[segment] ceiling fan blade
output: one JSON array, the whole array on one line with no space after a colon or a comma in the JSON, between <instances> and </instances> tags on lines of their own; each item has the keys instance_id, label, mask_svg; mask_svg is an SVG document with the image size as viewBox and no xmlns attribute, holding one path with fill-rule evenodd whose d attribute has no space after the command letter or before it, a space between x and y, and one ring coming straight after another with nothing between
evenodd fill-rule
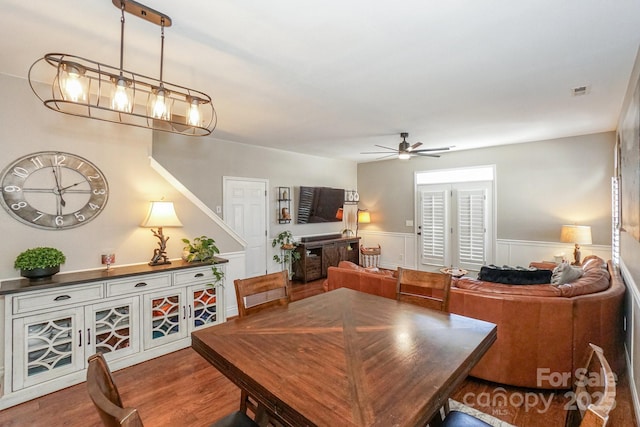
<instances>
[{"instance_id":1,"label":"ceiling fan blade","mask_svg":"<svg viewBox=\"0 0 640 427\"><path fill-rule=\"evenodd\" d=\"M411 146L408 150L408 151L412 151L416 149L418 147L422 145L422 143L421 142L417 142Z\"/></svg>"},{"instance_id":2,"label":"ceiling fan blade","mask_svg":"<svg viewBox=\"0 0 640 427\"><path fill-rule=\"evenodd\" d=\"M376 160L380 160L388 158L395 157L398 155L394 153L395 154L391 154L384 156L376 158Z\"/></svg>"},{"instance_id":3,"label":"ceiling fan blade","mask_svg":"<svg viewBox=\"0 0 640 427\"><path fill-rule=\"evenodd\" d=\"M396 151L398 151L397 148L394 148L383 146L376 144L375 145L375 146L389 150Z\"/></svg>"},{"instance_id":4,"label":"ceiling fan blade","mask_svg":"<svg viewBox=\"0 0 640 427\"><path fill-rule=\"evenodd\" d=\"M446 151L450 150L450 147L443 147L439 148L429 148L412 151L412 152L416 153L423 152L444 151Z\"/></svg>"},{"instance_id":5,"label":"ceiling fan blade","mask_svg":"<svg viewBox=\"0 0 640 427\"><path fill-rule=\"evenodd\" d=\"M441 156L437 154L430 154L419 152L411 152L413 153L409 153L413 156L417 156L430 157L438 158Z\"/></svg>"},{"instance_id":6,"label":"ceiling fan blade","mask_svg":"<svg viewBox=\"0 0 640 427\"><path fill-rule=\"evenodd\" d=\"M383 154L396 155L396 153L390 153L386 151L379 151L375 152L362 152L359 154Z\"/></svg>"}]
</instances>

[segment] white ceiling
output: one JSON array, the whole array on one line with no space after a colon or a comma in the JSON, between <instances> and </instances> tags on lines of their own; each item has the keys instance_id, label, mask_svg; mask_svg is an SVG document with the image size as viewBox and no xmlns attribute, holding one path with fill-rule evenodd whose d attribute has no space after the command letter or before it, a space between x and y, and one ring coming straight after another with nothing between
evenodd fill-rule
<instances>
[{"instance_id":1,"label":"white ceiling","mask_svg":"<svg viewBox=\"0 0 640 427\"><path fill-rule=\"evenodd\" d=\"M224 140L283 149L315 155L365 161L373 160L378 156L358 153L375 150L374 144L396 147L402 131L409 132L408 142L423 141L423 148L452 145L457 149L522 142L614 130L640 41L640 1L636 0L439 0L326 0L321 2L298 0L146 0L147 5L172 17L173 26L165 30L164 80L206 92L212 97L220 120L212 136ZM116 66L119 62L120 13L110 0L0 0L0 72L25 78L31 63L48 52L64 52ZM142 74L159 77L160 27L126 14L124 68ZM588 85L588 95L572 96L571 88Z\"/></svg>"}]
</instances>

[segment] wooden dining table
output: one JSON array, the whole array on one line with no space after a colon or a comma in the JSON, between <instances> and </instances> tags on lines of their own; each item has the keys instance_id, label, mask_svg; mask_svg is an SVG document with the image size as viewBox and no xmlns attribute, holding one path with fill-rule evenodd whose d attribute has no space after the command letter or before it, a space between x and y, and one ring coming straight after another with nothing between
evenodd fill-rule
<instances>
[{"instance_id":1,"label":"wooden dining table","mask_svg":"<svg viewBox=\"0 0 640 427\"><path fill-rule=\"evenodd\" d=\"M192 347L230 380L291 426L424 426L447 400L496 339L498 330L495 324L458 315L445 313L348 289L341 288L243 318L239 318L192 333Z\"/></svg>"}]
</instances>

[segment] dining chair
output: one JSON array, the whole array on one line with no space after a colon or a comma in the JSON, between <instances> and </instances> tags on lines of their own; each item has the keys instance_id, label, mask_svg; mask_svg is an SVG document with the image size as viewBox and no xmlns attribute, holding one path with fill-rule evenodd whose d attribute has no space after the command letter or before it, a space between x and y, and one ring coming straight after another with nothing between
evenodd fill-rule
<instances>
[{"instance_id":1,"label":"dining chair","mask_svg":"<svg viewBox=\"0 0 640 427\"><path fill-rule=\"evenodd\" d=\"M451 277L449 274L420 271L399 267L397 277L397 287L396 292L397 300L411 303L425 307L446 312L449 312L449 298L451 282Z\"/></svg>"},{"instance_id":2,"label":"dining chair","mask_svg":"<svg viewBox=\"0 0 640 427\"><path fill-rule=\"evenodd\" d=\"M291 287L287 270L283 271L244 279L235 279L234 282L238 307L239 317L242 318L271 307L287 305L290 301L291 293Z\"/></svg>"},{"instance_id":3,"label":"dining chair","mask_svg":"<svg viewBox=\"0 0 640 427\"><path fill-rule=\"evenodd\" d=\"M291 286L288 271L284 270L280 272L242 279L235 279L234 282L239 315L240 318L244 318L249 315L254 314L268 308L287 305L290 301L291 295ZM256 422L261 425L272 426L278 427L283 425L278 417L256 402L246 391L242 390L241 395L241 412L245 412L248 410L254 414Z\"/></svg>"},{"instance_id":4,"label":"dining chair","mask_svg":"<svg viewBox=\"0 0 640 427\"><path fill-rule=\"evenodd\" d=\"M616 387L616 377L604 355L602 348L590 342L590 351L583 369L576 372L574 392L574 404L578 407L568 412L566 422L566 427L602 427L606 426L610 412L615 405Z\"/></svg>"},{"instance_id":5,"label":"dining chair","mask_svg":"<svg viewBox=\"0 0 640 427\"><path fill-rule=\"evenodd\" d=\"M87 381L87 386L89 395L95 406L105 427L143 427L143 423L138 412L135 408L124 406L110 370L102 353L96 353L88 358ZM259 427L259 425L250 418L244 412L236 411L224 417L211 425L210 427Z\"/></svg>"}]
</instances>

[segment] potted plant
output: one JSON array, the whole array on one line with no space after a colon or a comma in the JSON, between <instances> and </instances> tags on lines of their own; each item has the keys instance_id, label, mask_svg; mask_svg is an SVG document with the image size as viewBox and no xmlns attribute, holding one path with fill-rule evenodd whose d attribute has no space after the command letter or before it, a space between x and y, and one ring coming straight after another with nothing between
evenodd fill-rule
<instances>
[{"instance_id":1,"label":"potted plant","mask_svg":"<svg viewBox=\"0 0 640 427\"><path fill-rule=\"evenodd\" d=\"M279 247L282 253L273 255L273 259L277 262L282 265L282 270L287 269L291 278L292 274L292 267L293 263L301 258L301 254L295 250L297 245L290 231L286 230L278 234L272 241L272 247Z\"/></svg>"},{"instance_id":2,"label":"potted plant","mask_svg":"<svg viewBox=\"0 0 640 427\"><path fill-rule=\"evenodd\" d=\"M204 235L199 237L194 238L192 243L189 239L183 238L182 240L186 245L183 249L183 259L188 262L204 262L215 263L215 255L221 253L215 244L215 240ZM213 285L216 285L221 282L224 277L224 272L219 269L214 265L212 265L212 270L215 280Z\"/></svg>"},{"instance_id":3,"label":"potted plant","mask_svg":"<svg viewBox=\"0 0 640 427\"><path fill-rule=\"evenodd\" d=\"M66 257L60 250L49 247L37 247L26 250L18 255L14 263L14 268L19 269L21 276L31 279L41 279L50 277L59 272L61 263L62 264L66 261Z\"/></svg>"}]
</instances>

